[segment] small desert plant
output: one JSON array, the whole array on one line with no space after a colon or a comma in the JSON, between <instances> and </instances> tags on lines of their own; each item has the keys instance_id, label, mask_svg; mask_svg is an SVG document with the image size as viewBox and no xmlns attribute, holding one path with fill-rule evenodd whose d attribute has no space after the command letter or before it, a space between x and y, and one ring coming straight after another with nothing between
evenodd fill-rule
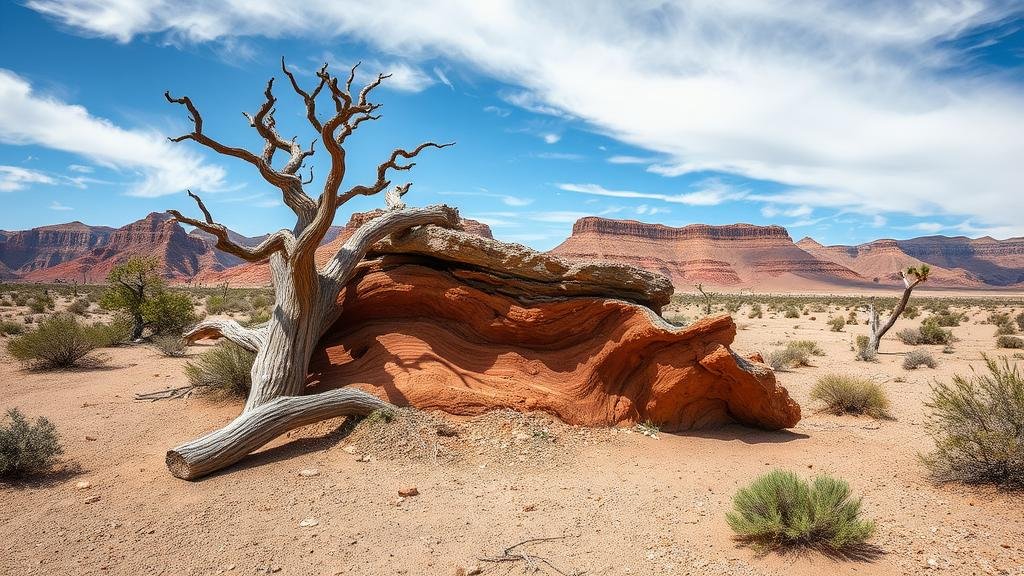
<instances>
[{"instance_id":1,"label":"small desert plant","mask_svg":"<svg viewBox=\"0 0 1024 576\"><path fill-rule=\"evenodd\" d=\"M5 423L0 424L0 478L16 478L34 475L45 472L53 465L55 458L63 452L55 427L47 418L40 417L32 424L17 408L8 410Z\"/></svg>"},{"instance_id":2,"label":"small desert plant","mask_svg":"<svg viewBox=\"0 0 1024 576\"><path fill-rule=\"evenodd\" d=\"M19 335L24 332L24 325L13 321L3 320L5 321L0 321L0 336Z\"/></svg>"},{"instance_id":3,"label":"small desert plant","mask_svg":"<svg viewBox=\"0 0 1024 576\"><path fill-rule=\"evenodd\" d=\"M251 327L266 323L270 320L270 312L269 308L257 308L252 311L249 314L248 320L242 324L248 327Z\"/></svg>"},{"instance_id":4,"label":"small desert plant","mask_svg":"<svg viewBox=\"0 0 1024 576\"><path fill-rule=\"evenodd\" d=\"M909 319L915 319L920 315L920 311L917 306L909 305L905 309L902 316Z\"/></svg>"},{"instance_id":5,"label":"small desert plant","mask_svg":"<svg viewBox=\"0 0 1024 576\"><path fill-rule=\"evenodd\" d=\"M1024 349L1024 339L1016 336L1003 335L996 338L996 344L998 348L1013 349Z\"/></svg>"},{"instance_id":6,"label":"small desert plant","mask_svg":"<svg viewBox=\"0 0 1024 576\"><path fill-rule=\"evenodd\" d=\"M836 316L828 321L831 331L836 332L842 332L846 324L846 320L841 316Z\"/></svg>"},{"instance_id":7,"label":"small desert plant","mask_svg":"<svg viewBox=\"0 0 1024 576\"><path fill-rule=\"evenodd\" d=\"M903 363L903 369L912 370L924 365L929 368L936 368L936 361L929 351L922 349L916 349L910 351L905 355Z\"/></svg>"},{"instance_id":8,"label":"small desert plant","mask_svg":"<svg viewBox=\"0 0 1024 576\"><path fill-rule=\"evenodd\" d=\"M733 500L734 510L727 514L727 522L740 539L764 550L786 547L821 547L835 551L840 551L862 544L872 535L875 527L873 521L861 519L861 499L853 498L848 484L844 481L826 476L819 476L809 483L790 471L774 470L758 478L748 486L739 490Z\"/></svg>"},{"instance_id":9,"label":"small desert plant","mask_svg":"<svg viewBox=\"0 0 1024 576\"><path fill-rule=\"evenodd\" d=\"M1017 333L1016 325L1008 320L1000 324L997 324L997 328L995 334L996 336L1013 335Z\"/></svg>"},{"instance_id":10,"label":"small desert plant","mask_svg":"<svg viewBox=\"0 0 1024 576\"><path fill-rule=\"evenodd\" d=\"M824 352L814 340L795 340L787 343L787 348L792 349L797 349L805 351L808 355L819 356L824 356Z\"/></svg>"},{"instance_id":11,"label":"small desert plant","mask_svg":"<svg viewBox=\"0 0 1024 576\"><path fill-rule=\"evenodd\" d=\"M676 315L666 316L665 319L668 323L678 327L682 327L689 324L689 319L687 316L680 314L674 314Z\"/></svg>"},{"instance_id":12,"label":"small desert plant","mask_svg":"<svg viewBox=\"0 0 1024 576\"><path fill-rule=\"evenodd\" d=\"M1014 319L1018 326L1019 330L1024 331L1024 312L1021 312L1016 315Z\"/></svg>"},{"instance_id":13,"label":"small desert plant","mask_svg":"<svg viewBox=\"0 0 1024 576\"><path fill-rule=\"evenodd\" d=\"M656 439L660 431L660 427L649 420L644 421L646 422L638 423L635 427L636 431L646 436Z\"/></svg>"},{"instance_id":14,"label":"small desert plant","mask_svg":"<svg viewBox=\"0 0 1024 576\"><path fill-rule=\"evenodd\" d=\"M795 367L809 365L809 353L803 349L787 347L770 351L766 359L766 363L776 371L784 371Z\"/></svg>"},{"instance_id":15,"label":"small desert plant","mask_svg":"<svg viewBox=\"0 0 1024 576\"><path fill-rule=\"evenodd\" d=\"M45 312L46 309L45 302L37 299L33 299L29 301L28 305L31 311L32 312L37 314Z\"/></svg>"},{"instance_id":16,"label":"small desert plant","mask_svg":"<svg viewBox=\"0 0 1024 576\"><path fill-rule=\"evenodd\" d=\"M1015 364L1011 366L1008 359L997 360L985 357L988 374L972 373L969 377L954 376L951 383L940 382L933 386L931 399L925 405L930 409L925 426L936 442L936 451L921 457L935 478L940 481L962 481L970 483L993 483L1024 487L1024 379Z\"/></svg>"},{"instance_id":17,"label":"small desert plant","mask_svg":"<svg viewBox=\"0 0 1024 576\"><path fill-rule=\"evenodd\" d=\"M908 328L904 328L896 332L896 336L903 344L910 345L919 345L921 342L921 333L919 329Z\"/></svg>"},{"instance_id":18,"label":"small desert plant","mask_svg":"<svg viewBox=\"0 0 1024 576\"><path fill-rule=\"evenodd\" d=\"M959 313L954 313L947 309L942 309L926 319L926 322L934 322L936 325L944 327L950 327L959 326L960 322L964 319L963 315Z\"/></svg>"},{"instance_id":19,"label":"small desert plant","mask_svg":"<svg viewBox=\"0 0 1024 576\"><path fill-rule=\"evenodd\" d=\"M181 357L185 355L186 349L186 343L182 337L173 335L161 335L153 338L153 344L165 357Z\"/></svg>"},{"instance_id":20,"label":"small desert plant","mask_svg":"<svg viewBox=\"0 0 1024 576\"><path fill-rule=\"evenodd\" d=\"M857 324L858 322L858 318L855 310L850 310L850 311L847 317L847 323L850 324Z\"/></svg>"},{"instance_id":21,"label":"small desert plant","mask_svg":"<svg viewBox=\"0 0 1024 576\"><path fill-rule=\"evenodd\" d=\"M877 361L877 351L870 344L869 336L863 335L857 335L855 341L855 345L856 359L859 360L871 362Z\"/></svg>"},{"instance_id":22,"label":"small desert plant","mask_svg":"<svg viewBox=\"0 0 1024 576\"><path fill-rule=\"evenodd\" d=\"M196 318L191 299L187 293L179 291L162 291L152 296L141 305L141 312L147 326L151 328L154 335L180 335L185 327L195 322Z\"/></svg>"},{"instance_id":23,"label":"small desert plant","mask_svg":"<svg viewBox=\"0 0 1024 576\"><path fill-rule=\"evenodd\" d=\"M211 349L202 353L195 361L186 363L185 374L190 384L198 388L205 388L229 394L243 397L247 396L251 385L251 370L255 358L255 354L231 342L221 341Z\"/></svg>"},{"instance_id":24,"label":"small desert plant","mask_svg":"<svg viewBox=\"0 0 1024 576\"><path fill-rule=\"evenodd\" d=\"M748 314L748 318L763 318L763 311L761 306L759 303L755 303L751 306L751 310Z\"/></svg>"},{"instance_id":25,"label":"small desert plant","mask_svg":"<svg viewBox=\"0 0 1024 576\"><path fill-rule=\"evenodd\" d=\"M948 344L953 342L953 336L951 331L942 328L940 324L934 322L930 319L923 322L919 329L920 339L919 344Z\"/></svg>"},{"instance_id":26,"label":"small desert plant","mask_svg":"<svg viewBox=\"0 0 1024 576\"><path fill-rule=\"evenodd\" d=\"M129 315L122 312L118 312L109 323L96 323L89 327L89 334L96 346L100 348L106 348L119 346L127 342L131 339L133 328L133 321Z\"/></svg>"},{"instance_id":27,"label":"small desert plant","mask_svg":"<svg viewBox=\"0 0 1024 576\"><path fill-rule=\"evenodd\" d=\"M38 328L8 341L7 346L11 356L33 368L40 369L52 369L67 368L86 363L96 363L97 359L89 356L97 347L96 340L89 327L81 325L71 314L56 314L39 323Z\"/></svg>"},{"instance_id":28,"label":"small desert plant","mask_svg":"<svg viewBox=\"0 0 1024 576\"><path fill-rule=\"evenodd\" d=\"M847 414L861 414L876 418L888 418L889 401L883 389L877 384L868 380L848 376L833 374L829 374L821 377L813 387L810 394L811 399L823 403L827 412L838 415Z\"/></svg>"},{"instance_id":29,"label":"small desert plant","mask_svg":"<svg viewBox=\"0 0 1024 576\"><path fill-rule=\"evenodd\" d=\"M82 299L77 299L71 303L68 307L67 312L80 316L84 316L88 311L90 304L88 300Z\"/></svg>"},{"instance_id":30,"label":"small desert plant","mask_svg":"<svg viewBox=\"0 0 1024 576\"><path fill-rule=\"evenodd\" d=\"M784 311L784 318L799 318L800 314L799 310L794 306L787 306Z\"/></svg>"}]
</instances>

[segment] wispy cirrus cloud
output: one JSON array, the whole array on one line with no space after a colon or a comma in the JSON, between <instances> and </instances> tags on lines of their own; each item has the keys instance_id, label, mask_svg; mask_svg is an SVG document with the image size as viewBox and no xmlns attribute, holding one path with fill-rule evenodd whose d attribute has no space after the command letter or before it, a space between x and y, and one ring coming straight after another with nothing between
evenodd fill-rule
<instances>
[{"instance_id":1,"label":"wispy cirrus cloud","mask_svg":"<svg viewBox=\"0 0 1024 576\"><path fill-rule=\"evenodd\" d=\"M226 189L224 169L207 162L197 154L167 141L164 135L145 129L124 129L105 119L93 116L84 107L63 102L57 98L37 93L28 81L9 70L0 69L0 123L0 142L15 145L36 145L72 153L104 166L130 172L138 176L129 186L128 193L135 196L154 197L180 192L187 188L198 190L214 191Z\"/></svg>"},{"instance_id":2,"label":"wispy cirrus cloud","mask_svg":"<svg viewBox=\"0 0 1024 576\"><path fill-rule=\"evenodd\" d=\"M1023 232L1017 215L1024 212L1024 195L1019 194L1019 160L1024 154L1024 93L1002 74L962 69L974 54L953 41L1022 14L1021 3L1002 0L951 0L940 2L846 2L839 0L796 4L782 0L705 2L669 1L642 5L525 1L504 3L383 1L370 4L302 3L267 20L270 2L229 4L212 11L201 3L139 0L130 7L99 0L30 0L28 6L84 33L127 42L139 35L164 35L199 43L256 36L280 37L316 35L359 39L389 54L425 61L441 56L465 63L511 86L501 97L517 108L561 119L577 119L596 131L658 156L648 170L667 177L710 171L777 183L800 192L777 194L770 202L854 210L868 214L891 213L960 215L983 229Z\"/></svg>"},{"instance_id":3,"label":"wispy cirrus cloud","mask_svg":"<svg viewBox=\"0 0 1024 576\"><path fill-rule=\"evenodd\" d=\"M609 197L658 200L670 203L683 204L693 206L715 206L731 200L739 200L748 196L746 191L734 188L717 180L710 179L699 183L695 190L688 192L676 194L670 194L625 190L609 189L597 184L589 183L560 183L555 186L562 190L577 193Z\"/></svg>"},{"instance_id":4,"label":"wispy cirrus cloud","mask_svg":"<svg viewBox=\"0 0 1024 576\"><path fill-rule=\"evenodd\" d=\"M10 192L25 189L34 184L44 184L51 185L56 184L56 180L42 171L13 166L0 165L0 192Z\"/></svg>"},{"instance_id":5,"label":"wispy cirrus cloud","mask_svg":"<svg viewBox=\"0 0 1024 576\"><path fill-rule=\"evenodd\" d=\"M481 197L499 199L503 205L513 207L526 207L534 202L533 198L491 192L486 189L481 189L476 191L445 191L439 192L440 195L453 196Z\"/></svg>"}]
</instances>

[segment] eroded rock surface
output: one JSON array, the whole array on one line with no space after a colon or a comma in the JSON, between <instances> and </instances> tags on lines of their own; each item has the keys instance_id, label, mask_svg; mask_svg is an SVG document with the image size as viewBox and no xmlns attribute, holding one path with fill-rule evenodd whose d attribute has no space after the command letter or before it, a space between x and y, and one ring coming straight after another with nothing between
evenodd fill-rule
<instances>
[{"instance_id":1,"label":"eroded rock surface","mask_svg":"<svg viewBox=\"0 0 1024 576\"><path fill-rule=\"evenodd\" d=\"M571 424L602 426L652 421L666 430L688 430L734 421L769 429L792 427L800 419L800 407L776 381L773 372L758 360L741 358L729 348L737 330L730 316L711 317L681 330L666 323L651 309L626 300L660 303L667 279L655 277L645 289L639 280L651 274L624 266L604 267L591 263L575 263L455 231L422 229L397 240L382 243L374 250L383 257L365 263L340 296L343 312L321 342L311 364L312 392L351 384L395 403L468 416L499 408L545 411ZM542 297L527 288L544 286Z\"/></svg>"}]
</instances>

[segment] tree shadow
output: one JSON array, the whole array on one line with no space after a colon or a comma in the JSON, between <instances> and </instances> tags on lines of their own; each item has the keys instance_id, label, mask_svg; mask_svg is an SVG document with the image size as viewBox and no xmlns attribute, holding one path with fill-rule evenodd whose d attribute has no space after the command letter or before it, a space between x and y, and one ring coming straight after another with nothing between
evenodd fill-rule
<instances>
[{"instance_id":1,"label":"tree shadow","mask_svg":"<svg viewBox=\"0 0 1024 576\"><path fill-rule=\"evenodd\" d=\"M737 440L747 444L777 444L809 439L809 435L786 430L764 430L748 427L741 424L729 424L717 427L698 430L669 432L667 434L683 437L694 437L725 441Z\"/></svg>"},{"instance_id":2,"label":"tree shadow","mask_svg":"<svg viewBox=\"0 0 1024 576\"><path fill-rule=\"evenodd\" d=\"M740 545L753 547L758 557L764 557L773 553L785 558L807 558L815 554L819 554L835 560L868 563L873 563L887 554L885 550L879 546L868 543L855 544L839 549L832 548L826 545L802 544L763 549L759 549L754 543L741 538L736 538Z\"/></svg>"},{"instance_id":3,"label":"tree shadow","mask_svg":"<svg viewBox=\"0 0 1024 576\"><path fill-rule=\"evenodd\" d=\"M85 471L78 462L71 461L66 462L61 462L59 466L46 472L36 475L17 478L12 478L0 480L0 484L14 489L39 488L50 488L67 482L84 473Z\"/></svg>"}]
</instances>

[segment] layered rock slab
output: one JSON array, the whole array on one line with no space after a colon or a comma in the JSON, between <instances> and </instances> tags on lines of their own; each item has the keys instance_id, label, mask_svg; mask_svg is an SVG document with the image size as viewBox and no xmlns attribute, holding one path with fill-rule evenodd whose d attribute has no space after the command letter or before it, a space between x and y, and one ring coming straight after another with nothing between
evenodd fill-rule
<instances>
[{"instance_id":1,"label":"layered rock slab","mask_svg":"<svg viewBox=\"0 0 1024 576\"><path fill-rule=\"evenodd\" d=\"M311 362L311 392L352 384L393 403L461 415L473 415L500 408L544 411L572 424L596 426L629 425L649 420L667 431L691 430L735 421L771 430L792 427L800 420L800 408L763 363L739 356L730 349L737 328L729 316L712 317L685 328L674 328L637 300L657 301L662 279L648 295L634 295L633 302L601 295L597 288L603 285L605 294L622 294L637 288L619 264L616 272L599 273L590 263L558 271L546 265L568 262L543 255L531 256L528 250L458 232L423 229L398 240L377 245L378 260L364 262L340 296L341 314L322 340ZM518 255L510 259L539 266L501 267L479 254L504 247ZM526 295L520 282L544 284L548 292L541 297Z\"/></svg>"}]
</instances>

